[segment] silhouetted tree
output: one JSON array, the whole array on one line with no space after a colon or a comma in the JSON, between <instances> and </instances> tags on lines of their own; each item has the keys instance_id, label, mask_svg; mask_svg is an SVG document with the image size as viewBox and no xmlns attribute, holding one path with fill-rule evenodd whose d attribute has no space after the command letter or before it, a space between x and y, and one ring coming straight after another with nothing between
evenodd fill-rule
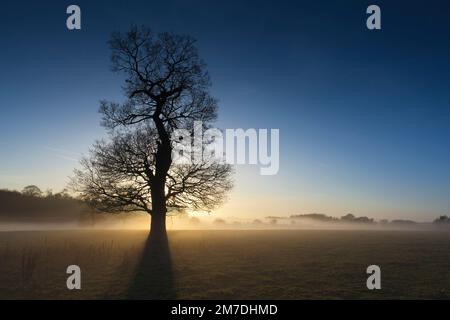
<instances>
[{"instance_id":1,"label":"silhouetted tree","mask_svg":"<svg viewBox=\"0 0 450 320\"><path fill-rule=\"evenodd\" d=\"M50 198L54 196L53 191L52 189L47 189L44 194L44 195L46 198Z\"/></svg>"},{"instance_id":2,"label":"silhouetted tree","mask_svg":"<svg viewBox=\"0 0 450 320\"><path fill-rule=\"evenodd\" d=\"M256 225L260 225L264 223L260 220L258 219L255 219L255 221L254 219L252 223Z\"/></svg>"},{"instance_id":3,"label":"silhouetted tree","mask_svg":"<svg viewBox=\"0 0 450 320\"><path fill-rule=\"evenodd\" d=\"M200 163L190 164L174 164L172 158L172 151L177 141L171 137L175 129L186 129L193 133L194 121L201 121L205 130L217 116L217 100L209 94L210 80L204 64L197 54L194 39L188 36L168 33L162 33L155 37L149 29L133 27L127 34L114 33L109 43L112 51L113 70L122 73L126 76L124 88L127 99L123 104L105 101L101 102L100 111L103 117L102 125L108 129L109 139L97 142L92 149L89 157L82 160L83 170L76 170L73 185L82 198L101 211L116 212L145 211L151 215L151 231L165 232L166 213L171 212L176 213L188 208L195 210L211 210L222 202L226 193L232 186L230 181L231 167L211 159L203 159Z\"/></svg>"},{"instance_id":4,"label":"silhouetted tree","mask_svg":"<svg viewBox=\"0 0 450 320\"><path fill-rule=\"evenodd\" d=\"M26 186L22 191L22 194L28 196L37 197L41 197L43 193L42 192L39 187L38 187L34 185L28 185L30 186Z\"/></svg>"},{"instance_id":5,"label":"silhouetted tree","mask_svg":"<svg viewBox=\"0 0 450 320\"><path fill-rule=\"evenodd\" d=\"M354 215L349 213L344 216L341 217L341 221L347 222L366 223L370 223L368 224L374 223L374 219L373 218L369 218L365 216L359 217L354 216Z\"/></svg>"},{"instance_id":6,"label":"silhouetted tree","mask_svg":"<svg viewBox=\"0 0 450 320\"><path fill-rule=\"evenodd\" d=\"M323 222L336 222L338 219L334 217L328 216L324 214L316 213L313 213L309 214L304 214L292 215L291 214L290 219L309 219L318 221Z\"/></svg>"},{"instance_id":7,"label":"silhouetted tree","mask_svg":"<svg viewBox=\"0 0 450 320\"><path fill-rule=\"evenodd\" d=\"M437 219L435 219L433 223L438 224L450 224L450 219L447 215L443 215L441 216Z\"/></svg>"},{"instance_id":8,"label":"silhouetted tree","mask_svg":"<svg viewBox=\"0 0 450 320\"><path fill-rule=\"evenodd\" d=\"M356 217L353 214L349 213L341 217L342 222L343 221L347 221L352 222L354 221Z\"/></svg>"}]
</instances>

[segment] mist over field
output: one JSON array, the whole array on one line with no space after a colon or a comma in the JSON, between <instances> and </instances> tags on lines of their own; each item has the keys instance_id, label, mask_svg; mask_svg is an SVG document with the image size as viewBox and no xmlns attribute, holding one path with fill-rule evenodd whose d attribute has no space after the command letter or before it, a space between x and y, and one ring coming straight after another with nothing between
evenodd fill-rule
<instances>
[{"instance_id":1,"label":"mist over field","mask_svg":"<svg viewBox=\"0 0 450 320\"><path fill-rule=\"evenodd\" d=\"M169 231L166 245L149 241L147 231L99 230L65 231L0 232L0 299L194 299L419 299L450 299L449 271L450 265L450 232L413 231L300 230L237 230ZM66 267L75 263L82 269L82 290L66 290ZM366 290L366 267L373 264L380 265L382 272L382 290Z\"/></svg>"},{"instance_id":2,"label":"mist over field","mask_svg":"<svg viewBox=\"0 0 450 320\"><path fill-rule=\"evenodd\" d=\"M269 216L252 219L233 216L225 217L212 214L187 213L166 217L167 236L155 242L149 234L150 215L140 213L107 214L93 211L82 202L64 194L40 196L0 190L0 299L369 299L428 298L449 299L450 295L446 272L450 267L450 226L448 217L442 216L428 223L419 223L408 220L376 220L369 217L347 214L337 217L317 213ZM377 293L366 289L366 269L370 264L382 267L383 289ZM75 264L82 269L82 290L71 291L66 288L66 267Z\"/></svg>"},{"instance_id":3,"label":"mist over field","mask_svg":"<svg viewBox=\"0 0 450 320\"><path fill-rule=\"evenodd\" d=\"M446 224L426 223L415 223L403 220L386 223L375 222L371 223L329 222L324 222L306 218L302 219L278 218L276 223L273 218L251 219L216 218L213 216L201 216L203 217L185 215L187 216L176 216L167 218L167 229L170 230L389 230L446 231L450 232L450 225ZM124 217L96 216L87 221L75 221L55 223L43 222L21 222L14 221L0 222L0 231L28 231L53 230L149 230L150 217L143 214L137 214Z\"/></svg>"}]
</instances>

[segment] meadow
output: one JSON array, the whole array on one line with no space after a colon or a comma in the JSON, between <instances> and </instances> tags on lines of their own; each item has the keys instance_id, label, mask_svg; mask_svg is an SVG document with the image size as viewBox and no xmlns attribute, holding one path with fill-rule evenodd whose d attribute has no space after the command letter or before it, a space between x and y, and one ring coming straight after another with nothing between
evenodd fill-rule
<instances>
[{"instance_id":1,"label":"meadow","mask_svg":"<svg viewBox=\"0 0 450 320\"><path fill-rule=\"evenodd\" d=\"M72 230L68 231L28 231L0 232L0 299L450 299L450 232L440 231L292 230L204 230L200 231L174 230L168 232L168 243L154 245L148 238L148 231L137 230L117 231ZM382 289L370 291L366 287L366 267L373 264L380 265L382 274ZM80 265L82 284L81 290L68 290L66 286L66 267L72 264Z\"/></svg>"}]
</instances>

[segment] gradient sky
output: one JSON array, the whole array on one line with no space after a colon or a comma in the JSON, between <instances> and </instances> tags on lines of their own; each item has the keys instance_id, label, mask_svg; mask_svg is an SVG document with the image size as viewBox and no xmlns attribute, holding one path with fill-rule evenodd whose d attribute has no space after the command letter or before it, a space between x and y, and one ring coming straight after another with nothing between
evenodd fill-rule
<instances>
[{"instance_id":1,"label":"gradient sky","mask_svg":"<svg viewBox=\"0 0 450 320\"><path fill-rule=\"evenodd\" d=\"M101 99L122 101L121 77L111 72L107 41L112 31L126 31L131 24L145 24L156 32L167 31L189 34L197 38L200 54L207 63L213 82L212 93L220 99L219 128L280 128L280 170L278 176L260 176L258 167L238 167L235 179L236 186L227 204L217 211L217 215L247 218L317 212L339 216L348 212L379 218L408 218L425 221L450 211L450 23L448 19L450 5L445 1L201 1L194 0L164 1L98 1L2 1L0 20L0 149L0 188L20 189L29 183L58 191L64 187L81 154L86 152L94 140L103 136L105 131L99 126L98 104ZM66 6L77 3L82 9L82 31L68 31L65 26ZM382 12L382 31L368 31L365 25L368 4L379 4Z\"/></svg>"}]
</instances>

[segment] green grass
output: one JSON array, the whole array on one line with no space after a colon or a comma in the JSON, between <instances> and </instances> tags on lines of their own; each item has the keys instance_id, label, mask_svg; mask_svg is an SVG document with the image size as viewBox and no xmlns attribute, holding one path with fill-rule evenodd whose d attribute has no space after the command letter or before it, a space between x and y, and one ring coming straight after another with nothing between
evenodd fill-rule
<instances>
[{"instance_id":1,"label":"green grass","mask_svg":"<svg viewBox=\"0 0 450 320\"><path fill-rule=\"evenodd\" d=\"M316 230L268 231L169 231L169 247L162 249L146 242L147 231L72 231L0 232L0 299L25 298L29 299L168 298L191 299L373 299L387 298L450 299L450 233L425 231L320 231ZM366 287L366 267L372 264L380 265L382 272L382 290L370 292ZM71 264L80 265L82 272L82 290L69 291L66 287L66 267Z\"/></svg>"}]
</instances>

